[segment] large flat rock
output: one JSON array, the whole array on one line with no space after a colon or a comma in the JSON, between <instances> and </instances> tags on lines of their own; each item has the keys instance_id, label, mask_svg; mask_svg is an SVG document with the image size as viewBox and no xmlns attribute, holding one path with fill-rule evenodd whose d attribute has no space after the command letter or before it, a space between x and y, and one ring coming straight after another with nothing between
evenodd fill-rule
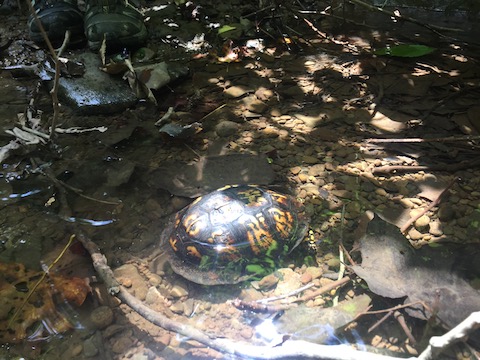
<instances>
[{"instance_id":1,"label":"large flat rock","mask_svg":"<svg viewBox=\"0 0 480 360\"><path fill-rule=\"evenodd\" d=\"M101 62L98 54L85 52L76 59L82 62L85 66L85 74L81 77L73 77L71 78L61 77L59 81L59 88L58 92L59 100L72 108L82 114L107 114L120 112L133 105L137 102L137 98L127 83L120 77L110 75L100 70Z\"/></svg>"}]
</instances>

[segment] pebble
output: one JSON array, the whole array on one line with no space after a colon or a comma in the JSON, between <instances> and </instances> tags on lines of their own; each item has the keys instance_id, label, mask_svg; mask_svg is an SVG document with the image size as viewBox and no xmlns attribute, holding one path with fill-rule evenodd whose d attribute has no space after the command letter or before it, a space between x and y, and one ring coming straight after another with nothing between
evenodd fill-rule
<instances>
[{"instance_id":1,"label":"pebble","mask_svg":"<svg viewBox=\"0 0 480 360\"><path fill-rule=\"evenodd\" d=\"M382 188L377 188L375 191L376 194L383 197L387 196L388 194L386 190Z\"/></svg>"},{"instance_id":2,"label":"pebble","mask_svg":"<svg viewBox=\"0 0 480 360\"><path fill-rule=\"evenodd\" d=\"M405 208L407 209L412 208L415 206L413 202L411 200L404 198L400 200L400 204Z\"/></svg>"},{"instance_id":3,"label":"pebble","mask_svg":"<svg viewBox=\"0 0 480 360\"><path fill-rule=\"evenodd\" d=\"M316 279L322 276L323 272L321 268L317 267L307 267L305 271L307 273L311 274L312 278L312 279Z\"/></svg>"},{"instance_id":4,"label":"pebble","mask_svg":"<svg viewBox=\"0 0 480 360\"><path fill-rule=\"evenodd\" d=\"M250 89L244 86L231 86L224 91L225 95L232 98L237 98L242 96L246 94L250 91Z\"/></svg>"},{"instance_id":5,"label":"pebble","mask_svg":"<svg viewBox=\"0 0 480 360\"><path fill-rule=\"evenodd\" d=\"M457 223L459 227L465 228L469 227L469 226L471 222L471 218L469 217L462 217L458 219L457 218Z\"/></svg>"},{"instance_id":6,"label":"pebble","mask_svg":"<svg viewBox=\"0 0 480 360\"><path fill-rule=\"evenodd\" d=\"M280 117L282 114L280 110L281 109L279 109L275 107L273 107L270 111L270 115L273 117Z\"/></svg>"},{"instance_id":7,"label":"pebble","mask_svg":"<svg viewBox=\"0 0 480 360\"><path fill-rule=\"evenodd\" d=\"M247 340L252 338L253 336L253 329L249 327L244 327L240 332L240 336L245 339Z\"/></svg>"},{"instance_id":8,"label":"pebble","mask_svg":"<svg viewBox=\"0 0 480 360\"><path fill-rule=\"evenodd\" d=\"M259 100L266 101L272 97L274 96L274 92L272 90L264 88L265 87L260 87L255 91L255 95ZM280 112L279 116L281 114Z\"/></svg>"},{"instance_id":9,"label":"pebble","mask_svg":"<svg viewBox=\"0 0 480 360\"><path fill-rule=\"evenodd\" d=\"M73 357L77 356L81 354L83 350L83 346L81 344L77 344L72 348L70 353Z\"/></svg>"},{"instance_id":10,"label":"pebble","mask_svg":"<svg viewBox=\"0 0 480 360\"><path fill-rule=\"evenodd\" d=\"M90 319L91 321L97 328L102 329L106 327L112 323L113 321L114 316L113 312L111 308L107 306L99 306L99 307L93 310L90 315Z\"/></svg>"},{"instance_id":11,"label":"pebble","mask_svg":"<svg viewBox=\"0 0 480 360\"><path fill-rule=\"evenodd\" d=\"M149 285L156 286L160 285L162 282L162 277L157 274L150 274L148 277L148 279Z\"/></svg>"},{"instance_id":12,"label":"pebble","mask_svg":"<svg viewBox=\"0 0 480 360\"><path fill-rule=\"evenodd\" d=\"M356 218L356 217L360 216L360 214L362 210L362 205L357 201L352 201L346 205L346 210L345 217L348 219Z\"/></svg>"},{"instance_id":13,"label":"pebble","mask_svg":"<svg viewBox=\"0 0 480 360\"><path fill-rule=\"evenodd\" d=\"M244 104L246 109L253 112L258 113L262 113L266 111L267 105L262 101L258 99L255 95L251 95L246 97L242 99L243 104Z\"/></svg>"},{"instance_id":14,"label":"pebble","mask_svg":"<svg viewBox=\"0 0 480 360\"><path fill-rule=\"evenodd\" d=\"M195 304L193 299L192 298L188 298L183 304L184 309L183 310L184 315L188 317L190 317L193 313L195 308Z\"/></svg>"},{"instance_id":15,"label":"pebble","mask_svg":"<svg viewBox=\"0 0 480 360\"><path fill-rule=\"evenodd\" d=\"M131 288L129 289L139 300L144 301L148 289L143 278L139 273L135 265L131 264L125 264L121 266L114 270L114 273L117 279L121 279L122 283L131 281Z\"/></svg>"},{"instance_id":16,"label":"pebble","mask_svg":"<svg viewBox=\"0 0 480 360\"><path fill-rule=\"evenodd\" d=\"M294 166L296 167L292 167L290 170L290 172L294 175L295 175L299 174L302 169L300 166Z\"/></svg>"},{"instance_id":17,"label":"pebble","mask_svg":"<svg viewBox=\"0 0 480 360\"><path fill-rule=\"evenodd\" d=\"M280 279L272 273L262 278L258 283L258 289L265 290L265 289L269 289L276 285Z\"/></svg>"},{"instance_id":18,"label":"pebble","mask_svg":"<svg viewBox=\"0 0 480 360\"><path fill-rule=\"evenodd\" d=\"M411 240L419 240L423 238L423 234L418 231L417 229L413 228L411 228L408 232L408 234Z\"/></svg>"},{"instance_id":19,"label":"pebble","mask_svg":"<svg viewBox=\"0 0 480 360\"><path fill-rule=\"evenodd\" d=\"M92 336L84 341L83 346L83 355L88 358L95 357L98 353L98 349L96 345L95 346L94 336Z\"/></svg>"},{"instance_id":20,"label":"pebble","mask_svg":"<svg viewBox=\"0 0 480 360\"><path fill-rule=\"evenodd\" d=\"M300 280L302 284L307 284L311 282L312 280L312 275L310 273L306 272L305 272L301 275Z\"/></svg>"},{"instance_id":21,"label":"pebble","mask_svg":"<svg viewBox=\"0 0 480 360\"><path fill-rule=\"evenodd\" d=\"M276 138L280 135L279 134L276 128L272 127L266 127L266 128L262 130L262 133L265 138Z\"/></svg>"},{"instance_id":22,"label":"pebble","mask_svg":"<svg viewBox=\"0 0 480 360\"><path fill-rule=\"evenodd\" d=\"M425 214L423 215L415 221L415 227L420 230L425 228L429 225L430 221L430 217Z\"/></svg>"},{"instance_id":23,"label":"pebble","mask_svg":"<svg viewBox=\"0 0 480 360\"><path fill-rule=\"evenodd\" d=\"M434 236L442 236L443 234L442 226L440 222L440 221L435 220L429 223L429 233Z\"/></svg>"},{"instance_id":24,"label":"pebble","mask_svg":"<svg viewBox=\"0 0 480 360\"><path fill-rule=\"evenodd\" d=\"M316 164L312 166L311 166L308 172L308 174L315 177L324 175L325 173L325 165L323 164Z\"/></svg>"},{"instance_id":25,"label":"pebble","mask_svg":"<svg viewBox=\"0 0 480 360\"><path fill-rule=\"evenodd\" d=\"M145 298L145 302L147 305L151 305L156 303L160 301L162 301L162 297L159 291L158 290L155 286L151 286L148 290L148 291Z\"/></svg>"},{"instance_id":26,"label":"pebble","mask_svg":"<svg viewBox=\"0 0 480 360\"><path fill-rule=\"evenodd\" d=\"M169 309L173 312L177 314L183 314L184 312L184 303L181 301L177 301L177 302L171 305Z\"/></svg>"},{"instance_id":27,"label":"pebble","mask_svg":"<svg viewBox=\"0 0 480 360\"><path fill-rule=\"evenodd\" d=\"M308 182L309 178L309 175L305 173L299 173L297 176L300 181L304 183Z\"/></svg>"},{"instance_id":28,"label":"pebble","mask_svg":"<svg viewBox=\"0 0 480 360\"><path fill-rule=\"evenodd\" d=\"M156 344L160 344L163 348L167 347L170 344L172 336L168 333L165 333L161 335L156 337L155 338L155 342Z\"/></svg>"},{"instance_id":29,"label":"pebble","mask_svg":"<svg viewBox=\"0 0 480 360\"><path fill-rule=\"evenodd\" d=\"M178 284L177 284L175 285L174 285L170 292L170 295L175 298L179 298L181 297L188 296L188 291L182 286Z\"/></svg>"},{"instance_id":30,"label":"pebble","mask_svg":"<svg viewBox=\"0 0 480 360\"><path fill-rule=\"evenodd\" d=\"M121 336L121 337L115 340L111 346L112 351L117 354L123 354L130 349L131 349L134 344L134 341L132 337L128 336Z\"/></svg>"},{"instance_id":31,"label":"pebble","mask_svg":"<svg viewBox=\"0 0 480 360\"><path fill-rule=\"evenodd\" d=\"M438 212L438 216L441 221L449 221L453 219L455 215L455 213L451 205L443 204L439 206Z\"/></svg>"},{"instance_id":32,"label":"pebble","mask_svg":"<svg viewBox=\"0 0 480 360\"><path fill-rule=\"evenodd\" d=\"M306 155L302 157L302 162L306 163L307 164L315 164L319 163L319 159L317 157L313 156Z\"/></svg>"},{"instance_id":33,"label":"pebble","mask_svg":"<svg viewBox=\"0 0 480 360\"><path fill-rule=\"evenodd\" d=\"M239 127L238 123L232 121L226 120L219 123L215 126L215 130L216 134L220 137L228 137L237 133L239 128Z\"/></svg>"}]
</instances>

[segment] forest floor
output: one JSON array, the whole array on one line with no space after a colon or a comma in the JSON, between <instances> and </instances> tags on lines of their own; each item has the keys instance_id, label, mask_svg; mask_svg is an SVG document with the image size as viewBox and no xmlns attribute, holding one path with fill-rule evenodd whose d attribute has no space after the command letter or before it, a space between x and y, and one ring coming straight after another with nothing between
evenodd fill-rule
<instances>
[{"instance_id":1,"label":"forest floor","mask_svg":"<svg viewBox=\"0 0 480 360\"><path fill-rule=\"evenodd\" d=\"M81 133L58 133L52 143L4 133L18 125L18 113L27 118L26 126L47 133L54 111L50 94L37 78L9 70L0 71L1 223L2 301L0 315L2 325L0 354L8 358L191 359L232 358L228 355L153 324L108 293L78 242L52 266L51 273L10 325L10 317L23 300L36 281L41 264L51 264L77 228L98 245L119 282L139 300L176 322L196 327L214 337L261 345L279 345L288 338L331 344L345 343L398 356L415 356L423 350L430 335L443 329L431 330L426 321L435 319L448 330L480 306L478 293L480 286L480 116L480 69L475 25L458 16L416 14L422 26L356 6L349 23L338 17L273 6L258 10L248 2L221 5L203 1L203 7L180 7L157 0L144 6L150 38L143 52L148 54L148 62L188 67L188 74L151 93L152 98L106 114L87 114L63 104L58 111L58 127L92 129ZM159 239L170 217L197 197L225 184L253 183L291 194L303 203L311 220L307 237L289 263L269 276L247 284L211 287L194 284L169 271ZM1 66L23 68L46 61L47 54L28 39L25 16L14 11L0 15ZM417 57L374 56L372 51L391 45L415 43L435 48L432 53ZM72 289L80 306L60 306L55 297ZM446 358L474 358L472 347L455 348ZM335 291L314 292L348 275L350 279ZM62 56L76 62L88 49L66 50ZM431 31L431 21L442 27L462 28L464 32ZM227 34L208 26L214 22L237 30ZM266 309L257 309L259 299L273 298ZM55 274L68 280L57 284ZM409 309L395 306L415 302ZM376 215L368 228L370 211ZM262 324L275 324L268 331ZM236 298L244 305L234 307Z\"/></svg>"}]
</instances>

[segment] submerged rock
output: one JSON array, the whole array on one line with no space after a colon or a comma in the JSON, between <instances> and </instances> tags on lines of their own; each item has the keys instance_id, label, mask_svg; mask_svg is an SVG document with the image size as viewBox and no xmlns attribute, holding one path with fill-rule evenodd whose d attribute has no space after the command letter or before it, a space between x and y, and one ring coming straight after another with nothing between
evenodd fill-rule
<instances>
[{"instance_id":1,"label":"submerged rock","mask_svg":"<svg viewBox=\"0 0 480 360\"><path fill-rule=\"evenodd\" d=\"M61 77L59 81L58 95L61 102L66 103L78 112L82 114L109 114L123 111L137 102L137 97L126 82L120 77L116 77L108 74L100 70L101 63L98 55L86 52L80 56L80 60L85 64L85 72L82 77ZM53 86L53 79L48 85Z\"/></svg>"}]
</instances>

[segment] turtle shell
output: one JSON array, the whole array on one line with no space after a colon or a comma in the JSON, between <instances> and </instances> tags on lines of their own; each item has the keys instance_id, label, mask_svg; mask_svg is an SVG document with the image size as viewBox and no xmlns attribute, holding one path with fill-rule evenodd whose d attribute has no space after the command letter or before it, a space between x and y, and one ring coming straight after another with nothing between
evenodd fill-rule
<instances>
[{"instance_id":1,"label":"turtle shell","mask_svg":"<svg viewBox=\"0 0 480 360\"><path fill-rule=\"evenodd\" d=\"M303 206L292 197L252 185L226 186L197 199L177 213L173 221L165 231L163 236L169 262L175 272L189 280L200 284L211 285L237 283L248 279L256 269L269 269L273 270L279 259L291 252L304 238L308 225L308 219L305 215Z\"/></svg>"}]
</instances>

